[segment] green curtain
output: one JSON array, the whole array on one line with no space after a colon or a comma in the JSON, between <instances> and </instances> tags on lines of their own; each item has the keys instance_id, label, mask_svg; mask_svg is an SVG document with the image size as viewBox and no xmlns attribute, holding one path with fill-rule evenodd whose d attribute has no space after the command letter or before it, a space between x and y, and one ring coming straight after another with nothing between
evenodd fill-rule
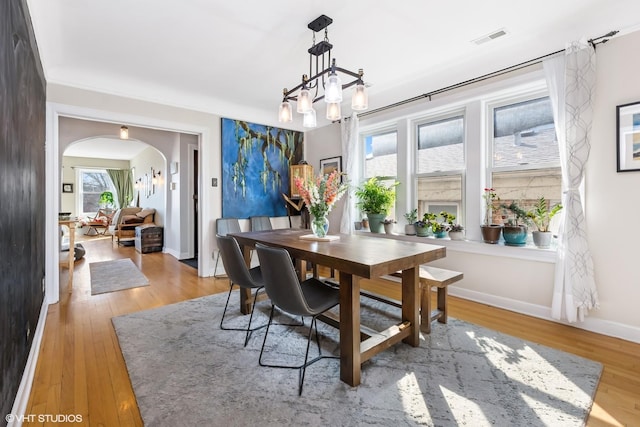
<instances>
[{"instance_id":1,"label":"green curtain","mask_svg":"<svg viewBox=\"0 0 640 427\"><path fill-rule=\"evenodd\" d=\"M107 172L111 179L115 187L119 205L120 208L128 207L133 199L133 184L132 175L130 170L116 169L107 169Z\"/></svg>"}]
</instances>

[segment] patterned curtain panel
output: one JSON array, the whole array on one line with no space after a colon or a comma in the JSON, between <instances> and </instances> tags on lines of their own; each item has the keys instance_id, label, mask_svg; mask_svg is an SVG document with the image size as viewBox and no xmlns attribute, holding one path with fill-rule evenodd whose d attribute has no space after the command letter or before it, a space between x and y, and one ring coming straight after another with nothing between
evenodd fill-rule
<instances>
[{"instance_id":1,"label":"patterned curtain panel","mask_svg":"<svg viewBox=\"0 0 640 427\"><path fill-rule=\"evenodd\" d=\"M558 319L566 319L570 322L583 321L589 309L598 308L599 304L597 291L595 283L593 263L588 244L582 199L583 193L584 173L590 150L590 138L596 80L595 49L585 41L571 43L565 50L565 54L545 60L543 64L553 107L556 130L559 144L562 173L563 199L562 221L560 226L552 308L552 317Z\"/></svg>"},{"instance_id":2,"label":"patterned curtain panel","mask_svg":"<svg viewBox=\"0 0 640 427\"><path fill-rule=\"evenodd\" d=\"M358 162L358 138L359 120L355 111L349 120L343 120L341 124L342 154L344 162L344 171L347 175L347 179L353 179L353 177L359 176L357 168ZM353 230L356 215L355 208L353 201L353 190L351 187L344 197L345 201L343 206L343 210L340 227L340 233L351 234ZM354 185L353 180L349 185Z\"/></svg>"},{"instance_id":3,"label":"patterned curtain panel","mask_svg":"<svg viewBox=\"0 0 640 427\"><path fill-rule=\"evenodd\" d=\"M128 207L133 199L133 184L131 170L111 169L107 169L107 172L112 180L115 187L120 208Z\"/></svg>"}]
</instances>

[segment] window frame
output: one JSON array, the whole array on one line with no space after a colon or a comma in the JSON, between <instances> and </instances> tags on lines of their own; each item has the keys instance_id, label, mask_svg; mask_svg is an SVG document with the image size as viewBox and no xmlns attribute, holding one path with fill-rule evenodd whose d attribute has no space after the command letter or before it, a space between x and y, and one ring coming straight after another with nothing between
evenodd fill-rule
<instances>
[{"instance_id":1,"label":"window frame","mask_svg":"<svg viewBox=\"0 0 640 427\"><path fill-rule=\"evenodd\" d=\"M83 189L83 179L82 175L87 172L91 173L100 172L104 173L109 179L109 190L104 191L111 191L117 203L117 194L114 186L107 172L107 168L93 167L78 167L76 170L76 180L78 189L76 193L76 212L78 212L78 216L86 217L93 216L98 212L85 212L83 209L83 202L85 193Z\"/></svg>"},{"instance_id":2,"label":"window frame","mask_svg":"<svg viewBox=\"0 0 640 427\"><path fill-rule=\"evenodd\" d=\"M411 126L412 130L411 135L412 140L410 145L414 148L410 152L413 162L413 171L412 175L413 187L413 193L409 197L412 206L418 206L418 182L421 178L440 177L455 177L460 176L461 186L461 199L458 205L458 214L456 222L466 227L466 217L465 213L466 205L466 185L468 154L467 137L468 128L467 125L467 112L466 103L443 111L437 111L427 115L423 115L411 121ZM419 127L425 125L457 117L462 117L463 123L463 145L462 150L463 154L462 169L454 169L447 171L427 172L419 173Z\"/></svg>"}]
</instances>

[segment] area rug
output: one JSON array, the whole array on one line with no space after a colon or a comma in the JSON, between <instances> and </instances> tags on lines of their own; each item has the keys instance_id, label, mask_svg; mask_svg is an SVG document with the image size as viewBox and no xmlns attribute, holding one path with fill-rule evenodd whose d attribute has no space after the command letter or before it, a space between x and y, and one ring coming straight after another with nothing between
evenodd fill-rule
<instances>
[{"instance_id":1,"label":"area rug","mask_svg":"<svg viewBox=\"0 0 640 427\"><path fill-rule=\"evenodd\" d=\"M149 285L149 281L140 271L129 258L123 259L90 263L91 291L91 295L93 295Z\"/></svg>"},{"instance_id":2,"label":"area rug","mask_svg":"<svg viewBox=\"0 0 640 427\"><path fill-rule=\"evenodd\" d=\"M293 370L259 367L258 360L264 329L254 332L244 348L244 332L220 330L219 323L227 294L218 294L119 317L112 318L144 423L151 426L197 425L252 426L358 426L362 425L491 426L582 426L588 414L602 369L599 363L451 318L448 324L433 324L431 335L422 335L420 348L400 343L375 356L362 366L362 383L356 388L339 381L339 360L320 360L307 369L302 397L297 394L298 371ZM268 363L296 363L301 361L306 343L306 328L292 328L280 325L271 328L265 355ZM384 326L400 314L398 309L363 298L362 323L376 327ZM323 353L338 355L338 331L319 322ZM243 327L249 316L238 316L238 293L234 291L230 305L230 326ZM253 325L265 324L270 306L268 300L258 303ZM279 321L284 324L288 319L281 315ZM317 354L317 347L313 346L311 353Z\"/></svg>"}]
</instances>

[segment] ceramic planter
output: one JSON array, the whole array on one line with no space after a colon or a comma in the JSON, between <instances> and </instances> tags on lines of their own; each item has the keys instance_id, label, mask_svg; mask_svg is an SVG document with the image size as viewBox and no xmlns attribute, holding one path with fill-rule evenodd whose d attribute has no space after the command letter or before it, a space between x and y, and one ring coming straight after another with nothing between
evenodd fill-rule
<instances>
[{"instance_id":1,"label":"ceramic planter","mask_svg":"<svg viewBox=\"0 0 640 427\"><path fill-rule=\"evenodd\" d=\"M451 240L460 240L460 241L465 239L464 235L464 231L449 231L449 236Z\"/></svg>"},{"instance_id":2,"label":"ceramic planter","mask_svg":"<svg viewBox=\"0 0 640 427\"><path fill-rule=\"evenodd\" d=\"M481 228L484 243L494 244L498 243L503 226L499 224L491 224L489 225L482 225Z\"/></svg>"},{"instance_id":3,"label":"ceramic planter","mask_svg":"<svg viewBox=\"0 0 640 427\"><path fill-rule=\"evenodd\" d=\"M406 224L405 227L405 234L408 235L416 235L416 229L415 224Z\"/></svg>"},{"instance_id":4,"label":"ceramic planter","mask_svg":"<svg viewBox=\"0 0 640 427\"><path fill-rule=\"evenodd\" d=\"M380 233L383 228L383 222L386 217L386 214L377 214L367 213L367 215L369 223L369 228L372 233Z\"/></svg>"},{"instance_id":5,"label":"ceramic planter","mask_svg":"<svg viewBox=\"0 0 640 427\"><path fill-rule=\"evenodd\" d=\"M443 238L447 237L447 231L437 231L439 232L434 232L434 237L439 238Z\"/></svg>"},{"instance_id":6,"label":"ceramic planter","mask_svg":"<svg viewBox=\"0 0 640 427\"><path fill-rule=\"evenodd\" d=\"M547 232L533 231L532 234L533 240L536 247L543 248L549 248L551 243L552 237L553 237L552 232Z\"/></svg>"},{"instance_id":7,"label":"ceramic planter","mask_svg":"<svg viewBox=\"0 0 640 427\"><path fill-rule=\"evenodd\" d=\"M429 236L429 233L431 229L430 227L422 227L416 226L416 232L417 236L421 237L425 237Z\"/></svg>"},{"instance_id":8,"label":"ceramic planter","mask_svg":"<svg viewBox=\"0 0 640 427\"><path fill-rule=\"evenodd\" d=\"M513 246L523 246L526 244L527 234L527 227L523 225L513 226L505 225L502 231L503 236L506 245Z\"/></svg>"},{"instance_id":9,"label":"ceramic planter","mask_svg":"<svg viewBox=\"0 0 640 427\"><path fill-rule=\"evenodd\" d=\"M394 223L385 224L387 223L384 224L384 230L386 234L393 234L394 227Z\"/></svg>"}]
</instances>

